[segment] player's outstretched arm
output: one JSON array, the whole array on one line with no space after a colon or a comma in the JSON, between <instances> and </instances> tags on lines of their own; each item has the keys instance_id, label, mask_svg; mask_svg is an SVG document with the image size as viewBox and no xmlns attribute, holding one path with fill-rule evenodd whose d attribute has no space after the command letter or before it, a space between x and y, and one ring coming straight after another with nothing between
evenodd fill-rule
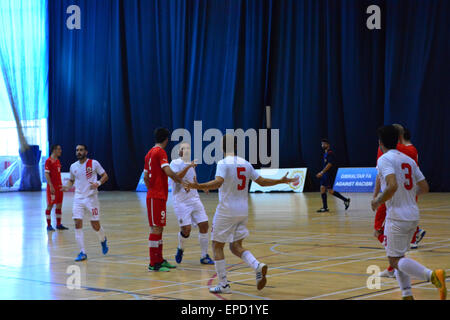
<instances>
[{"instance_id":1,"label":"player's outstretched arm","mask_svg":"<svg viewBox=\"0 0 450 320\"><path fill-rule=\"evenodd\" d=\"M183 186L186 188L190 189L207 190L212 190L219 189L225 180L220 176L216 176L214 180L208 181L209 182L199 184L196 179L196 177L194 177L194 181L192 182L183 182Z\"/></svg>"},{"instance_id":2,"label":"player's outstretched arm","mask_svg":"<svg viewBox=\"0 0 450 320\"><path fill-rule=\"evenodd\" d=\"M398 187L397 182L395 175L396 174L390 174L385 177L386 183L386 189L374 199L371 202L371 206L374 211L382 204L392 198Z\"/></svg>"},{"instance_id":3,"label":"player's outstretched arm","mask_svg":"<svg viewBox=\"0 0 450 320\"><path fill-rule=\"evenodd\" d=\"M183 179L186 174L190 168L195 168L197 166L196 161L197 160L193 160L190 164L186 166L183 170L176 172L176 175L179 177L177 178Z\"/></svg>"},{"instance_id":4,"label":"player's outstretched arm","mask_svg":"<svg viewBox=\"0 0 450 320\"><path fill-rule=\"evenodd\" d=\"M182 180L178 177L177 173L176 173L170 168L171 167L167 165L162 168L163 170L166 174L169 177L177 183L182 183Z\"/></svg>"},{"instance_id":5,"label":"player's outstretched arm","mask_svg":"<svg viewBox=\"0 0 450 320\"><path fill-rule=\"evenodd\" d=\"M256 179L255 182L261 186L265 187L266 186L271 186L284 183L288 184L289 183L298 181L300 179L297 177L291 178L287 178L288 173L286 173L285 176L280 179L272 179L261 177L261 176Z\"/></svg>"}]
</instances>

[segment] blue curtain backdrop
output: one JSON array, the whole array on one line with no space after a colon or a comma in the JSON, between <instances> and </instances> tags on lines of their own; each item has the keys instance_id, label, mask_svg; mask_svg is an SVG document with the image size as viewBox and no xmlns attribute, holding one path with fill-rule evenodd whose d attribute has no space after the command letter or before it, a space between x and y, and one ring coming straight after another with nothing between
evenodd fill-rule
<instances>
[{"instance_id":1,"label":"blue curtain backdrop","mask_svg":"<svg viewBox=\"0 0 450 320\"><path fill-rule=\"evenodd\" d=\"M412 129L413 142L419 149L421 166L434 191L450 191L450 175L445 165L450 153L444 146L450 142L446 123L450 122L448 46L450 5L448 1L304 0L246 0L173 1L141 0L64 0L49 2L50 33L49 134L51 143L60 143L64 147L62 162L64 170L75 160L74 151L76 143L86 143L93 157L101 162L112 178L105 188L127 190L134 189L143 168L144 155L153 144L152 130L161 125L170 129L185 128L193 132L193 121L203 120L203 130L217 128L223 131L227 128L264 128L265 105L272 105L272 128L280 128L280 166L285 167L307 166L313 175L322 168L320 138L330 138L342 166L374 166L377 146L376 128L384 123L398 122ZM379 5L382 12L382 30L366 29L366 8L373 4ZM81 8L81 30L67 30L66 25L66 8L74 3ZM201 165L198 169L200 182L214 176L214 166ZM318 184L312 174L306 190L314 190Z\"/></svg>"}]
</instances>

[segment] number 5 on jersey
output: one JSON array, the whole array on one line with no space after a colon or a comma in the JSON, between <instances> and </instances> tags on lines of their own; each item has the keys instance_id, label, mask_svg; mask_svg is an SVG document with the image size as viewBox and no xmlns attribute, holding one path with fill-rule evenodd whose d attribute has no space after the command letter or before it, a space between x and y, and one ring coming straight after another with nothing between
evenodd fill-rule
<instances>
[{"instance_id":1,"label":"number 5 on jersey","mask_svg":"<svg viewBox=\"0 0 450 320\"><path fill-rule=\"evenodd\" d=\"M240 181L241 179L241 185L240 183L237 187L238 190L244 190L246 187L246 176L242 174L247 169L244 167L238 167L237 170L237 176Z\"/></svg>"}]
</instances>

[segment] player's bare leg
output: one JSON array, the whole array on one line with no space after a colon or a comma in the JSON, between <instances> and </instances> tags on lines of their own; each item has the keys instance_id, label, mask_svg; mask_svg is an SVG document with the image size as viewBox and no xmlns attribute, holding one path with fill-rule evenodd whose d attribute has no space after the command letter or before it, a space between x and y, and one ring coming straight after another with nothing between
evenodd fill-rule
<instances>
[{"instance_id":1,"label":"player's bare leg","mask_svg":"<svg viewBox=\"0 0 450 320\"><path fill-rule=\"evenodd\" d=\"M101 244L102 248L102 252L105 256L109 250L108 246L107 245L107 239L104 231L100 223L100 221L91 221L91 225L95 232Z\"/></svg>"},{"instance_id":2,"label":"player's bare leg","mask_svg":"<svg viewBox=\"0 0 450 320\"><path fill-rule=\"evenodd\" d=\"M80 249L80 252L75 261L82 261L87 259L87 256L85 252L84 243L84 236L82 226L83 228L83 220L81 219L74 219L75 227L75 235L76 241Z\"/></svg>"},{"instance_id":3,"label":"player's bare leg","mask_svg":"<svg viewBox=\"0 0 450 320\"><path fill-rule=\"evenodd\" d=\"M242 245L243 239L230 243L230 249L232 253L240 258L246 262L256 273L256 279L257 289L260 290L264 288L267 282L266 277L268 266L258 261L249 250L245 249Z\"/></svg>"},{"instance_id":4,"label":"player's bare leg","mask_svg":"<svg viewBox=\"0 0 450 320\"><path fill-rule=\"evenodd\" d=\"M431 282L439 291L441 301L442 300L446 300L447 295L445 270L441 269L437 269L433 271L429 269L412 259L404 257L388 257L391 266L396 269L396 277L402 291L403 299L408 300L412 299L411 285L410 276L423 280Z\"/></svg>"},{"instance_id":5,"label":"player's bare leg","mask_svg":"<svg viewBox=\"0 0 450 320\"><path fill-rule=\"evenodd\" d=\"M63 225L62 224L62 203L58 203L60 204L56 204L56 209L55 211L57 223L56 229L61 230L68 230L68 228Z\"/></svg>"},{"instance_id":6,"label":"player's bare leg","mask_svg":"<svg viewBox=\"0 0 450 320\"><path fill-rule=\"evenodd\" d=\"M231 289L228 283L227 276L225 259L223 250L225 243L218 242L213 240L212 243L213 256L215 261L215 267L218 279L219 279L219 283L216 287L212 287L208 290L212 293L222 294L226 294L231 293Z\"/></svg>"}]
</instances>

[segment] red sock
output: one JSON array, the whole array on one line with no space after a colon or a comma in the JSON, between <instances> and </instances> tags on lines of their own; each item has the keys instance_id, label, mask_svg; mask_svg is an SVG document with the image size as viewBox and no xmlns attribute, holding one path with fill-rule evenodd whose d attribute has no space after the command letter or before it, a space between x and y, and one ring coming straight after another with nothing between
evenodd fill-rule
<instances>
[{"instance_id":1,"label":"red sock","mask_svg":"<svg viewBox=\"0 0 450 320\"><path fill-rule=\"evenodd\" d=\"M161 234L156 234L150 233L149 238L149 251L150 261L150 265L153 266L157 263L160 263L159 247L161 238Z\"/></svg>"},{"instance_id":2,"label":"red sock","mask_svg":"<svg viewBox=\"0 0 450 320\"><path fill-rule=\"evenodd\" d=\"M51 226L51 210L46 210L45 213L47 222L47 226Z\"/></svg>"},{"instance_id":3,"label":"red sock","mask_svg":"<svg viewBox=\"0 0 450 320\"><path fill-rule=\"evenodd\" d=\"M394 269L393 267L389 265L387 269L390 273L391 272L395 270Z\"/></svg>"},{"instance_id":4,"label":"red sock","mask_svg":"<svg viewBox=\"0 0 450 320\"><path fill-rule=\"evenodd\" d=\"M61 218L62 214L61 209L57 209L59 208L55 209L57 224L57 226L61 225Z\"/></svg>"},{"instance_id":5,"label":"red sock","mask_svg":"<svg viewBox=\"0 0 450 320\"><path fill-rule=\"evenodd\" d=\"M419 227L417 226L416 232L414 234L412 238L411 243L415 243L416 241L416 237L419 231Z\"/></svg>"},{"instance_id":6,"label":"red sock","mask_svg":"<svg viewBox=\"0 0 450 320\"><path fill-rule=\"evenodd\" d=\"M164 259L163 256L163 243L162 236L161 234L161 238L159 242L158 253L159 262L161 262L162 263Z\"/></svg>"}]
</instances>

